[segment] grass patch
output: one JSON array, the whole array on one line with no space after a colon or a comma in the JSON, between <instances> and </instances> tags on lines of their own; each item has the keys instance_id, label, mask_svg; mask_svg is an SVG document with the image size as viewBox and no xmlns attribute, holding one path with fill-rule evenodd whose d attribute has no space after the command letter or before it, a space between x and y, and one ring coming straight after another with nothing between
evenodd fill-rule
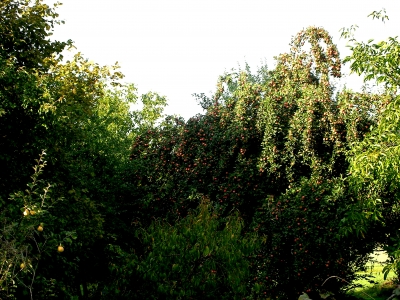
<instances>
[{"instance_id":1,"label":"grass patch","mask_svg":"<svg viewBox=\"0 0 400 300\"><path fill-rule=\"evenodd\" d=\"M358 299L364 299L385 300L389 298L392 294L397 285L395 284L391 281L387 281L367 287L357 289L350 292L348 294L357 298ZM395 298L393 299L397 299L399 298Z\"/></svg>"},{"instance_id":2,"label":"grass patch","mask_svg":"<svg viewBox=\"0 0 400 300\"><path fill-rule=\"evenodd\" d=\"M392 295L393 290L398 286L394 281L396 277L395 273L392 271L389 273L388 278L384 280L383 268L382 259L381 262L377 261L369 263L366 268L368 268L366 272L361 272L358 274L365 275L369 277L357 280L354 284L359 286L349 291L348 294L355 297L359 299L366 299L385 300Z\"/></svg>"}]
</instances>

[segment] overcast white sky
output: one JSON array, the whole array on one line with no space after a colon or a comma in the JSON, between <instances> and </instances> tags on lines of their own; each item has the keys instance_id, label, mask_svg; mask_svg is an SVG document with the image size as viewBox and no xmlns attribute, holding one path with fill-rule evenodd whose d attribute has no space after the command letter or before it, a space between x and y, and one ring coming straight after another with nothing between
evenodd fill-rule
<instances>
[{"instance_id":1,"label":"overcast white sky","mask_svg":"<svg viewBox=\"0 0 400 300\"><path fill-rule=\"evenodd\" d=\"M139 93L153 91L166 96L169 104L166 113L183 115L186 119L202 111L191 94L203 92L207 94L214 90L219 75L247 61L254 71L265 61L271 70L274 66L274 56L287 51L291 37L304 28L311 26L321 26L328 30L339 47L342 57L348 53L344 40L339 40L341 28L355 24L359 26L355 37L361 40L372 38L379 40L398 35L400 30L400 0L330 0L193 0L64 0L58 11L65 24L56 28L54 38L61 40L72 39L78 49L86 57L102 65L110 65L118 61L125 76L125 81L134 83L139 89ZM385 7L390 20L385 23L366 17L373 11Z\"/></svg>"}]
</instances>

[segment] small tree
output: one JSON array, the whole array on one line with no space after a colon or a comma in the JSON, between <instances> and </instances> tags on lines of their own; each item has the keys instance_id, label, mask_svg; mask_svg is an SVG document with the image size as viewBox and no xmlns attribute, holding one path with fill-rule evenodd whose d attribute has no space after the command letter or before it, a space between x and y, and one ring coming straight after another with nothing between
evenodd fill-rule
<instances>
[{"instance_id":1,"label":"small tree","mask_svg":"<svg viewBox=\"0 0 400 300\"><path fill-rule=\"evenodd\" d=\"M20 293L25 294L26 289L29 293L32 300L34 293L34 285L38 279L42 284L46 284L46 278L37 274L42 257L48 255L54 255L54 253L64 251L63 245L70 244L76 237L74 232L57 232L54 216L51 214L51 210L61 199L55 199L50 196L52 185L49 184L43 187L43 182L39 177L43 172L46 162L44 159L45 152L43 151L34 167L34 174L31 176L32 182L26 185L29 187L24 192L20 191L15 193L10 196L11 205L2 205L0 213L2 220L2 228L0 232L1 243L0 244L0 295L6 299L12 299Z\"/></svg>"}]
</instances>

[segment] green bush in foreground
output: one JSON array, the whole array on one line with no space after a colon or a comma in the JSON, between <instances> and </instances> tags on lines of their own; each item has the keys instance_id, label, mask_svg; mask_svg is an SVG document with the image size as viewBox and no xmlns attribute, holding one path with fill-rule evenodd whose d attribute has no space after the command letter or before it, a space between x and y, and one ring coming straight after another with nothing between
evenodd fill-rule
<instances>
[{"instance_id":1,"label":"green bush in foreground","mask_svg":"<svg viewBox=\"0 0 400 300\"><path fill-rule=\"evenodd\" d=\"M261 244L256 234L242 235L243 222L236 211L222 222L218 217L208 200L202 200L199 207L185 218L178 220L174 226L158 220L152 223L147 230L139 230L137 235L142 244L142 252L124 256L120 251L120 260L126 259L125 268L121 268L121 260L114 269L119 286L129 286L131 291L109 291L110 294L115 292L127 298L150 299L240 299L253 292L258 292L258 285L249 285L249 258Z\"/></svg>"}]
</instances>

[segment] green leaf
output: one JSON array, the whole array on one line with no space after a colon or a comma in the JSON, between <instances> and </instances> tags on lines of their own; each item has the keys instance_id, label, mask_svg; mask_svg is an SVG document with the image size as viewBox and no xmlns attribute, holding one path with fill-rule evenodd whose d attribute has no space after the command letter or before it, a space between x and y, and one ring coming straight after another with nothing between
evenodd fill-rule
<instances>
[{"instance_id":1,"label":"green leaf","mask_svg":"<svg viewBox=\"0 0 400 300\"><path fill-rule=\"evenodd\" d=\"M311 300L308 295L309 294L304 293L303 294L299 296L298 300Z\"/></svg>"},{"instance_id":2,"label":"green leaf","mask_svg":"<svg viewBox=\"0 0 400 300\"><path fill-rule=\"evenodd\" d=\"M210 254L210 250L208 246L207 245L203 253L203 256L208 256Z\"/></svg>"}]
</instances>

